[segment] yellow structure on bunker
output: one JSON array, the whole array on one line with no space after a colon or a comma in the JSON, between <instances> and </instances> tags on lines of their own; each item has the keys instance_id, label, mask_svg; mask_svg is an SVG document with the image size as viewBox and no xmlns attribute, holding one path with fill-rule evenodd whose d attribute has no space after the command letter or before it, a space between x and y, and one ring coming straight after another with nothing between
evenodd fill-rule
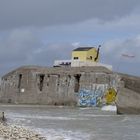
<instances>
[{"instance_id":1,"label":"yellow structure on bunker","mask_svg":"<svg viewBox=\"0 0 140 140\"><path fill-rule=\"evenodd\" d=\"M106 93L105 96L106 104L111 104L115 102L117 93L114 88L109 88Z\"/></svg>"},{"instance_id":2,"label":"yellow structure on bunker","mask_svg":"<svg viewBox=\"0 0 140 140\"><path fill-rule=\"evenodd\" d=\"M54 61L54 65L52 66L57 67L91 67L100 66L105 67L112 71L112 66L110 65L105 64L101 63L99 63L99 59L100 53L99 53L101 45L99 45L98 49L94 47L81 47L77 48L72 51L72 56L71 60L56 60Z\"/></svg>"},{"instance_id":3,"label":"yellow structure on bunker","mask_svg":"<svg viewBox=\"0 0 140 140\"><path fill-rule=\"evenodd\" d=\"M86 62L87 61L94 62L98 62L99 58L99 50L101 46L99 45L98 49L97 49L93 47L80 47L76 49L75 48L72 52L72 60L77 60Z\"/></svg>"}]
</instances>

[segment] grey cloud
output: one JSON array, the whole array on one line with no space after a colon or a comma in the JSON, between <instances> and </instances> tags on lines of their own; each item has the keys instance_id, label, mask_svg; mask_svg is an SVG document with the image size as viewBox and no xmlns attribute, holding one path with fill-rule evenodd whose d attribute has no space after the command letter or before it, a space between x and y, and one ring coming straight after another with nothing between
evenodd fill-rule
<instances>
[{"instance_id":1,"label":"grey cloud","mask_svg":"<svg viewBox=\"0 0 140 140\"><path fill-rule=\"evenodd\" d=\"M15 30L11 32L4 38L3 39L0 43L1 48L0 55L0 59L1 57L0 61L4 60L2 59L8 60L6 61L13 60L20 61L26 59L26 56L30 54L30 53L34 48L35 47L41 46L40 41L39 43L36 37L35 37L33 33L27 30Z\"/></svg>"},{"instance_id":2,"label":"grey cloud","mask_svg":"<svg viewBox=\"0 0 140 140\"><path fill-rule=\"evenodd\" d=\"M111 40L104 43L102 47L101 60L102 62L107 63L113 65L115 71L118 71L130 74L136 75L140 75L139 73L140 65L139 66L140 60L140 54L139 56L140 48L140 37L138 34L138 36L131 38L130 38L123 40ZM123 57L122 54L132 55L136 56L134 58L130 57Z\"/></svg>"},{"instance_id":3,"label":"grey cloud","mask_svg":"<svg viewBox=\"0 0 140 140\"><path fill-rule=\"evenodd\" d=\"M0 44L0 50L1 48L0 55L1 73L7 72L8 70L18 66L20 66L27 63L29 61L33 51L38 47L42 45L40 41L36 37L30 30L15 30L10 32L7 35L1 39Z\"/></svg>"},{"instance_id":4,"label":"grey cloud","mask_svg":"<svg viewBox=\"0 0 140 140\"><path fill-rule=\"evenodd\" d=\"M102 48L104 53L109 56L110 55L114 54L113 55L113 57L112 58L117 60L118 59L120 58L122 54L134 55L135 57L135 62L140 62L140 54L139 56L140 48L140 37L139 35L137 36L132 38L128 38L123 40L120 39L107 41L103 44L103 48ZM127 62L127 59L126 60Z\"/></svg>"},{"instance_id":5,"label":"grey cloud","mask_svg":"<svg viewBox=\"0 0 140 140\"><path fill-rule=\"evenodd\" d=\"M138 0L85 0L21 0L4 1L0 0L0 29L8 29L21 27L30 26L49 26L63 24L69 24L83 21L88 20L94 18L107 21L105 20L113 19L119 17L125 16L129 14L139 5L140 5L140 1Z\"/></svg>"},{"instance_id":6,"label":"grey cloud","mask_svg":"<svg viewBox=\"0 0 140 140\"><path fill-rule=\"evenodd\" d=\"M10 32L7 36L0 41L1 50L0 53L0 63L1 71L0 75L2 75L15 68L24 65L33 65L52 66L54 61L54 60L61 59L70 59L71 57L71 51L75 48L79 46L76 46L81 44L79 43L50 43L44 44L41 38L38 38L34 32L30 30L15 30ZM114 70L118 70L121 72L123 72L131 74L139 75L139 71L140 67L138 64L140 63L140 58L139 54L140 50L140 37L139 35L134 38L130 38L123 40L118 40L120 39L107 41L102 45L101 52L101 63L112 64L114 68ZM120 59L122 53L126 53L135 55L135 59L122 58Z\"/></svg>"},{"instance_id":7,"label":"grey cloud","mask_svg":"<svg viewBox=\"0 0 140 140\"><path fill-rule=\"evenodd\" d=\"M44 47L42 47L40 51L36 53L37 52L33 53L34 62L37 64L41 64L45 66L53 66L54 61L57 60L66 60L71 59L71 54L72 50L76 47L70 43L52 43L50 44L44 45Z\"/></svg>"},{"instance_id":8,"label":"grey cloud","mask_svg":"<svg viewBox=\"0 0 140 140\"><path fill-rule=\"evenodd\" d=\"M71 44L73 43L63 43L66 42L73 42L80 41L85 43L90 42L99 42L102 44L103 41L108 40L102 45L101 54L101 62L114 65L115 70L120 61L120 56L122 52L131 53L136 55L135 60L123 59L121 65L125 65L121 69L122 71L132 73L139 74L138 70L140 67L138 64L140 61L139 53L140 51L140 37L124 39L121 38L125 38L131 34L135 35L139 33L139 12L138 8L140 4L140 0L39 0L24 0L0 1L0 2L0 50L0 59L1 75L18 67L22 65L41 65L45 66L52 65L55 59L67 59L71 58L71 51L78 43ZM70 24L65 26L57 26L61 24ZM136 69L131 71L130 65ZM38 28L29 28L32 26L40 27ZM59 44L59 41L64 42ZM39 28L44 26L46 28ZM112 38L119 38L115 40ZM49 44L48 42L54 42Z\"/></svg>"},{"instance_id":9,"label":"grey cloud","mask_svg":"<svg viewBox=\"0 0 140 140\"><path fill-rule=\"evenodd\" d=\"M33 65L52 66L55 59L71 59L71 51L76 47L68 43L56 43L44 44L41 38L39 38L35 35L35 31L27 30L23 29L25 30L16 30L9 32L10 33L1 39L0 44L1 48L0 55L0 66L1 68L0 75L2 75L13 69L14 69L23 65Z\"/></svg>"}]
</instances>

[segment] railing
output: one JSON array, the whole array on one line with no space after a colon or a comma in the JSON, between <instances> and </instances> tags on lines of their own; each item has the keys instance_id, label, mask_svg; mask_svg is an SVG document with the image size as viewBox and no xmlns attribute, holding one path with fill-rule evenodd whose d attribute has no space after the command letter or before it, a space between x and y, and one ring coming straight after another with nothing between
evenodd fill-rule
<instances>
[{"instance_id":1,"label":"railing","mask_svg":"<svg viewBox=\"0 0 140 140\"><path fill-rule=\"evenodd\" d=\"M78 67L89 66L103 66L109 69L110 70L112 70L112 65L105 64L96 62L87 61L73 60L55 60L53 67L54 66L61 66L59 67L64 66Z\"/></svg>"},{"instance_id":2,"label":"railing","mask_svg":"<svg viewBox=\"0 0 140 140\"><path fill-rule=\"evenodd\" d=\"M66 65L64 66L68 65L71 65L71 60L55 60L54 63L53 67L54 66L61 66Z\"/></svg>"}]
</instances>

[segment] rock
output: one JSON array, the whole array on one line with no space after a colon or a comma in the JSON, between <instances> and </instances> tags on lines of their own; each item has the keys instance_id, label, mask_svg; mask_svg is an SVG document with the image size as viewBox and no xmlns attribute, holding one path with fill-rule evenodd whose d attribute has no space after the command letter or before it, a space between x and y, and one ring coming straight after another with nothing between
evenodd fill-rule
<instances>
[{"instance_id":1,"label":"rock","mask_svg":"<svg viewBox=\"0 0 140 140\"><path fill-rule=\"evenodd\" d=\"M17 126L5 125L2 123L0 123L0 140L46 140L46 138L41 136L41 135L31 131L22 127Z\"/></svg>"}]
</instances>

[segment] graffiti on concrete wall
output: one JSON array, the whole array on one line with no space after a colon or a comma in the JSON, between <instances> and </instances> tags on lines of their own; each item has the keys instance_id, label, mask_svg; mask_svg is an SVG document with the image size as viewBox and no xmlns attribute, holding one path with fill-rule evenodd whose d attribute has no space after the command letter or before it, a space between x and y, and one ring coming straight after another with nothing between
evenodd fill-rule
<instances>
[{"instance_id":1,"label":"graffiti on concrete wall","mask_svg":"<svg viewBox=\"0 0 140 140\"><path fill-rule=\"evenodd\" d=\"M106 85L100 84L102 85L98 84L100 85L94 85L92 89L89 90L89 89L84 88L80 89L79 93L78 94L78 105L81 106L101 106L105 104L113 104L111 103L115 102L116 97L117 93L114 88L108 88L108 86Z\"/></svg>"},{"instance_id":2,"label":"graffiti on concrete wall","mask_svg":"<svg viewBox=\"0 0 140 140\"><path fill-rule=\"evenodd\" d=\"M106 104L111 104L115 103L117 92L114 88L111 88L107 89L107 90L105 94L105 100Z\"/></svg>"},{"instance_id":3,"label":"graffiti on concrete wall","mask_svg":"<svg viewBox=\"0 0 140 140\"><path fill-rule=\"evenodd\" d=\"M99 97L96 93L96 92L90 90L82 89L81 89L79 93L79 98L78 105L81 106L96 106L97 104L98 97Z\"/></svg>"},{"instance_id":4,"label":"graffiti on concrete wall","mask_svg":"<svg viewBox=\"0 0 140 140\"><path fill-rule=\"evenodd\" d=\"M94 84L93 86L92 84L92 89L89 90L89 89L84 88L80 89L79 93L78 94L78 105L81 106L100 106L102 104L102 100L104 96L105 91L107 87L107 85L103 84Z\"/></svg>"}]
</instances>

